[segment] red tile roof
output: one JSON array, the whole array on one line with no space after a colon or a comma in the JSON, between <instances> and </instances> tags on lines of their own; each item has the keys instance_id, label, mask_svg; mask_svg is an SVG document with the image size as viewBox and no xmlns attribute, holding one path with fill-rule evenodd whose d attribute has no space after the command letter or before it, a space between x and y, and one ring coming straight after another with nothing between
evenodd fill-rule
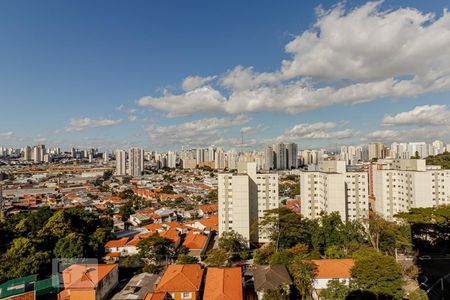
<instances>
[{"instance_id":1,"label":"red tile roof","mask_svg":"<svg viewBox=\"0 0 450 300\"><path fill-rule=\"evenodd\" d=\"M201 284L203 275L203 271L199 264L185 265L180 265L172 264L174 265L169 265L167 269L164 273L158 285L157 286L156 291L160 292L165 291L165 292L184 291L199 291Z\"/></svg>"},{"instance_id":2,"label":"red tile roof","mask_svg":"<svg viewBox=\"0 0 450 300\"><path fill-rule=\"evenodd\" d=\"M318 260L311 260L317 267L317 269L314 278L351 278L351 269L354 267L355 263L353 259L322 259Z\"/></svg>"},{"instance_id":3,"label":"red tile roof","mask_svg":"<svg viewBox=\"0 0 450 300\"><path fill-rule=\"evenodd\" d=\"M194 234L193 232L189 231L186 235L185 239L182 245L191 250L198 249L203 249L207 240L207 238L205 235L201 234Z\"/></svg>"},{"instance_id":4,"label":"red tile roof","mask_svg":"<svg viewBox=\"0 0 450 300\"><path fill-rule=\"evenodd\" d=\"M216 268L210 267L207 271L205 283L204 295L204 299L213 300L243 300L242 283L242 272L240 267L226 268Z\"/></svg>"}]
</instances>

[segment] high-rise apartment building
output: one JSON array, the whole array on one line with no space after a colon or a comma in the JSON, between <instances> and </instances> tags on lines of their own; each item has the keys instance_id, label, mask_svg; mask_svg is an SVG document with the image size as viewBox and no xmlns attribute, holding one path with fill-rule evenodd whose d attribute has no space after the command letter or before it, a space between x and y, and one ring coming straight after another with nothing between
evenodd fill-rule
<instances>
[{"instance_id":1,"label":"high-rise apartment building","mask_svg":"<svg viewBox=\"0 0 450 300\"><path fill-rule=\"evenodd\" d=\"M219 235L232 230L237 232L251 243L258 243L268 242L268 238L263 233L256 230L259 219L263 217L266 210L274 209L279 207L278 186L278 174L260 174L256 172L256 162L240 162L238 165L238 174L219 174L218 183L219 219Z\"/></svg>"},{"instance_id":2,"label":"high-rise apartment building","mask_svg":"<svg viewBox=\"0 0 450 300\"><path fill-rule=\"evenodd\" d=\"M116 153L116 175L118 176L122 176L127 174L126 163L126 151L122 150L117 150Z\"/></svg>"},{"instance_id":3,"label":"high-rise apartment building","mask_svg":"<svg viewBox=\"0 0 450 300\"><path fill-rule=\"evenodd\" d=\"M287 169L286 168L286 149L284 144L282 143L278 143L273 145L274 155L275 168L279 170Z\"/></svg>"},{"instance_id":4,"label":"high-rise apartment building","mask_svg":"<svg viewBox=\"0 0 450 300\"><path fill-rule=\"evenodd\" d=\"M372 189L375 197L374 204L374 210L383 217L390 220L398 213L407 211L412 208L421 207L430 207L443 204L450 204L450 170L444 170L437 166L427 166L424 159L397 159L377 162L372 171Z\"/></svg>"},{"instance_id":5,"label":"high-rise apartment building","mask_svg":"<svg viewBox=\"0 0 450 300\"><path fill-rule=\"evenodd\" d=\"M321 212L339 212L342 220L351 220L367 218L369 211L368 186L368 176L367 172L347 172L345 161L321 161L319 164L319 171L302 171L300 174L300 186L302 203L301 208L302 215L309 218L315 218L320 216Z\"/></svg>"},{"instance_id":6,"label":"high-rise apartment building","mask_svg":"<svg viewBox=\"0 0 450 300\"><path fill-rule=\"evenodd\" d=\"M293 143L289 143L285 145L286 151L286 168L289 169L294 169L298 168L298 148L297 144Z\"/></svg>"},{"instance_id":7,"label":"high-rise apartment building","mask_svg":"<svg viewBox=\"0 0 450 300\"><path fill-rule=\"evenodd\" d=\"M272 170L274 167L274 152L272 147L267 147L265 148L264 157L264 170Z\"/></svg>"},{"instance_id":8,"label":"high-rise apartment building","mask_svg":"<svg viewBox=\"0 0 450 300\"><path fill-rule=\"evenodd\" d=\"M129 149L128 154L128 174L133 177L141 176L143 172L144 168L144 150L140 148L134 147Z\"/></svg>"},{"instance_id":9,"label":"high-rise apartment building","mask_svg":"<svg viewBox=\"0 0 450 300\"><path fill-rule=\"evenodd\" d=\"M215 169L224 169L225 167L225 154L223 150L223 149L220 148L216 150L215 157L215 161L214 159L215 165Z\"/></svg>"},{"instance_id":10,"label":"high-rise apartment building","mask_svg":"<svg viewBox=\"0 0 450 300\"><path fill-rule=\"evenodd\" d=\"M167 156L167 167L170 168L176 168L176 162L177 156L176 152L168 151Z\"/></svg>"},{"instance_id":11,"label":"high-rise apartment building","mask_svg":"<svg viewBox=\"0 0 450 300\"><path fill-rule=\"evenodd\" d=\"M25 146L23 150L23 160L26 161L31 161L32 157L32 150L30 146Z\"/></svg>"},{"instance_id":12,"label":"high-rise apartment building","mask_svg":"<svg viewBox=\"0 0 450 300\"><path fill-rule=\"evenodd\" d=\"M37 145L33 147L32 156L33 161L36 163L42 163L44 160L45 149L45 145Z\"/></svg>"}]
</instances>

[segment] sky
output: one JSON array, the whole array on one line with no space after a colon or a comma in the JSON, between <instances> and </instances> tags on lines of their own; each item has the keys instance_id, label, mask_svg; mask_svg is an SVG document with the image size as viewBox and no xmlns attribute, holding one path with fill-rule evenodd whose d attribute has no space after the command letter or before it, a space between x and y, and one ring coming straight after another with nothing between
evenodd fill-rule
<instances>
[{"instance_id":1,"label":"sky","mask_svg":"<svg viewBox=\"0 0 450 300\"><path fill-rule=\"evenodd\" d=\"M0 0L0 146L21 146L43 143L50 147L94 147L108 150L138 146L151 150L172 150L213 144L227 149L241 146L242 136L246 149L260 149L275 142L297 142L301 149L379 141L386 142L431 141L438 139L450 144L450 15L447 11L448 1L308 1L139 1L46 0L40 1Z\"/></svg>"}]
</instances>

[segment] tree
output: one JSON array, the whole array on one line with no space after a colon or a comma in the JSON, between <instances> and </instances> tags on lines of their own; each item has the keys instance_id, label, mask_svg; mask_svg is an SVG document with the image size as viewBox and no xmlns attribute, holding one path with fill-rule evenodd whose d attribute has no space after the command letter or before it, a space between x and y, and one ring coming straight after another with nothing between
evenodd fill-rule
<instances>
[{"instance_id":1,"label":"tree","mask_svg":"<svg viewBox=\"0 0 450 300\"><path fill-rule=\"evenodd\" d=\"M285 300L289 299L289 294L283 288L279 288L277 289L270 289L264 290L263 299L264 300Z\"/></svg>"},{"instance_id":2,"label":"tree","mask_svg":"<svg viewBox=\"0 0 450 300\"><path fill-rule=\"evenodd\" d=\"M228 266L229 259L229 255L225 249L210 249L212 250L208 251L206 260L204 261L208 266L215 267L219 267Z\"/></svg>"},{"instance_id":3,"label":"tree","mask_svg":"<svg viewBox=\"0 0 450 300\"><path fill-rule=\"evenodd\" d=\"M97 257L101 256L104 252L104 246L106 242L110 239L111 235L111 231L105 228L98 227L96 230L89 238L89 249L90 253L93 257Z\"/></svg>"},{"instance_id":4,"label":"tree","mask_svg":"<svg viewBox=\"0 0 450 300\"><path fill-rule=\"evenodd\" d=\"M409 300L428 300L428 294L423 290L419 288L417 288L417 289L409 294L408 297Z\"/></svg>"},{"instance_id":5,"label":"tree","mask_svg":"<svg viewBox=\"0 0 450 300\"><path fill-rule=\"evenodd\" d=\"M326 258L334 259L343 258L346 256L345 250L340 247L335 245L330 245L332 246L327 247L325 251L325 254Z\"/></svg>"},{"instance_id":6,"label":"tree","mask_svg":"<svg viewBox=\"0 0 450 300\"><path fill-rule=\"evenodd\" d=\"M162 188L162 193L169 194L173 194L174 190L173 191L173 186L168 184L166 185Z\"/></svg>"},{"instance_id":7,"label":"tree","mask_svg":"<svg viewBox=\"0 0 450 300\"><path fill-rule=\"evenodd\" d=\"M450 204L426 208L413 208L408 212L396 214L396 217L400 218L409 223L411 227L412 237L416 242L427 244L427 246L434 246L441 249L446 247L450 241Z\"/></svg>"},{"instance_id":8,"label":"tree","mask_svg":"<svg viewBox=\"0 0 450 300\"><path fill-rule=\"evenodd\" d=\"M354 287L363 291L367 291L375 294L379 296L390 297L393 299L402 299L404 292L402 288L404 282L402 278L403 275L401 266L396 262L394 258L382 254L373 249L367 248L369 249L361 250L354 254L355 264L351 271L354 282Z\"/></svg>"},{"instance_id":9,"label":"tree","mask_svg":"<svg viewBox=\"0 0 450 300\"><path fill-rule=\"evenodd\" d=\"M195 264L199 262L198 258L187 255L179 255L177 260L177 264L183 264L181 265L190 264Z\"/></svg>"},{"instance_id":10,"label":"tree","mask_svg":"<svg viewBox=\"0 0 450 300\"><path fill-rule=\"evenodd\" d=\"M129 217L134 213L134 209L132 203L130 202L125 202L119 209L119 213L120 213L122 217L121 218L124 222L128 221Z\"/></svg>"},{"instance_id":11,"label":"tree","mask_svg":"<svg viewBox=\"0 0 450 300\"><path fill-rule=\"evenodd\" d=\"M71 222L65 215L63 210L55 212L52 217L48 219L46 223L41 229L38 234L38 236L45 239L47 243L53 243L60 239L64 237L71 232Z\"/></svg>"},{"instance_id":12,"label":"tree","mask_svg":"<svg viewBox=\"0 0 450 300\"><path fill-rule=\"evenodd\" d=\"M327 288L322 291L320 295L320 299L327 300L345 300L350 291L350 288L345 284L341 282L337 279L333 279L328 282L327 287Z\"/></svg>"},{"instance_id":13,"label":"tree","mask_svg":"<svg viewBox=\"0 0 450 300\"><path fill-rule=\"evenodd\" d=\"M50 262L50 257L49 253L42 251L38 251L36 244L29 239L24 237L20 237L13 240L11 246L0 259L0 281L6 280L14 278L27 276L33 274L39 274L44 275L49 273L50 269L48 265Z\"/></svg>"},{"instance_id":14,"label":"tree","mask_svg":"<svg viewBox=\"0 0 450 300\"><path fill-rule=\"evenodd\" d=\"M307 297L309 291L312 285L313 281L314 274L316 270L315 264L308 260L304 260L302 256L298 255L293 258L288 266L289 271L293 278L294 284L299 291L302 299Z\"/></svg>"},{"instance_id":15,"label":"tree","mask_svg":"<svg viewBox=\"0 0 450 300\"><path fill-rule=\"evenodd\" d=\"M290 209L285 207L280 208L267 211L259 224L259 229L262 233L267 235L273 243L277 252L280 249L289 248L299 243L310 244L311 238L310 234L307 229L307 227L301 216L297 214Z\"/></svg>"},{"instance_id":16,"label":"tree","mask_svg":"<svg viewBox=\"0 0 450 300\"><path fill-rule=\"evenodd\" d=\"M138 243L138 247L140 256L148 263L152 263L159 264L166 262L173 259L175 255L175 252L172 246L172 242L166 238L162 237L157 233L144 239Z\"/></svg>"},{"instance_id":17,"label":"tree","mask_svg":"<svg viewBox=\"0 0 450 300\"><path fill-rule=\"evenodd\" d=\"M224 232L218 241L219 248L224 250L231 255L239 254L241 252L247 250L247 242L242 235L232 230L233 231L230 231Z\"/></svg>"},{"instance_id":18,"label":"tree","mask_svg":"<svg viewBox=\"0 0 450 300\"><path fill-rule=\"evenodd\" d=\"M65 237L59 240L56 244L54 251L54 255L58 258L82 258L86 257L87 252L88 252L86 248L85 243L81 235L74 233L70 233Z\"/></svg>"}]
</instances>

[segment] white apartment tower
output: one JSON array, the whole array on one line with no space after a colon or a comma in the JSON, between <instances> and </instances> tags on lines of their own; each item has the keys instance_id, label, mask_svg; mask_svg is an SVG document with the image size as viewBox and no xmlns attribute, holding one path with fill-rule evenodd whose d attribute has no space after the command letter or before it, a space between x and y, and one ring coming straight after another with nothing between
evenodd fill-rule
<instances>
[{"instance_id":1,"label":"white apartment tower","mask_svg":"<svg viewBox=\"0 0 450 300\"><path fill-rule=\"evenodd\" d=\"M309 218L314 218L319 217L322 211L328 213L339 212L342 220L350 220L363 219L368 217L369 210L368 187L368 174L365 172L347 172L345 161L321 161L319 164L319 171L302 171L300 174L300 186L302 203L301 208L302 215Z\"/></svg>"},{"instance_id":2,"label":"white apartment tower","mask_svg":"<svg viewBox=\"0 0 450 300\"><path fill-rule=\"evenodd\" d=\"M375 197L374 204L374 209L378 214L387 219L392 220L397 213L404 212L412 208L423 207L431 207L437 205L450 204L450 170L443 170L438 166L426 166L425 159L399 159L391 160L379 161L372 171L373 193Z\"/></svg>"},{"instance_id":3,"label":"white apartment tower","mask_svg":"<svg viewBox=\"0 0 450 300\"><path fill-rule=\"evenodd\" d=\"M114 175L121 176L126 175L126 151L122 150L116 150L116 174Z\"/></svg>"},{"instance_id":4,"label":"white apartment tower","mask_svg":"<svg viewBox=\"0 0 450 300\"><path fill-rule=\"evenodd\" d=\"M176 159L177 155L176 152L168 151L167 156L167 167L170 168L176 168Z\"/></svg>"},{"instance_id":5,"label":"white apartment tower","mask_svg":"<svg viewBox=\"0 0 450 300\"><path fill-rule=\"evenodd\" d=\"M137 177L142 175L144 168L144 149L134 147L129 149L128 154L128 174L133 177Z\"/></svg>"},{"instance_id":6,"label":"white apartment tower","mask_svg":"<svg viewBox=\"0 0 450 300\"><path fill-rule=\"evenodd\" d=\"M268 238L256 230L259 219L263 217L266 210L274 209L279 207L278 188L278 174L258 174L256 171L256 162L238 162L238 174L219 174L218 183L219 215L219 235L232 230L237 232L251 243L263 243L268 242Z\"/></svg>"},{"instance_id":7,"label":"white apartment tower","mask_svg":"<svg viewBox=\"0 0 450 300\"><path fill-rule=\"evenodd\" d=\"M32 155L32 150L30 146L25 146L23 152L23 160L27 161L31 161Z\"/></svg>"},{"instance_id":8,"label":"white apartment tower","mask_svg":"<svg viewBox=\"0 0 450 300\"><path fill-rule=\"evenodd\" d=\"M33 161L36 163L40 163L44 161L45 147L44 145L38 145L33 147L32 156Z\"/></svg>"},{"instance_id":9,"label":"white apartment tower","mask_svg":"<svg viewBox=\"0 0 450 300\"><path fill-rule=\"evenodd\" d=\"M274 152L272 147L266 147L264 155L264 170L272 170L274 167Z\"/></svg>"},{"instance_id":10,"label":"white apartment tower","mask_svg":"<svg viewBox=\"0 0 450 300\"><path fill-rule=\"evenodd\" d=\"M218 148L215 155L215 161L214 159L215 165L215 169L224 169L225 167L225 154L223 150L223 149Z\"/></svg>"}]
</instances>

